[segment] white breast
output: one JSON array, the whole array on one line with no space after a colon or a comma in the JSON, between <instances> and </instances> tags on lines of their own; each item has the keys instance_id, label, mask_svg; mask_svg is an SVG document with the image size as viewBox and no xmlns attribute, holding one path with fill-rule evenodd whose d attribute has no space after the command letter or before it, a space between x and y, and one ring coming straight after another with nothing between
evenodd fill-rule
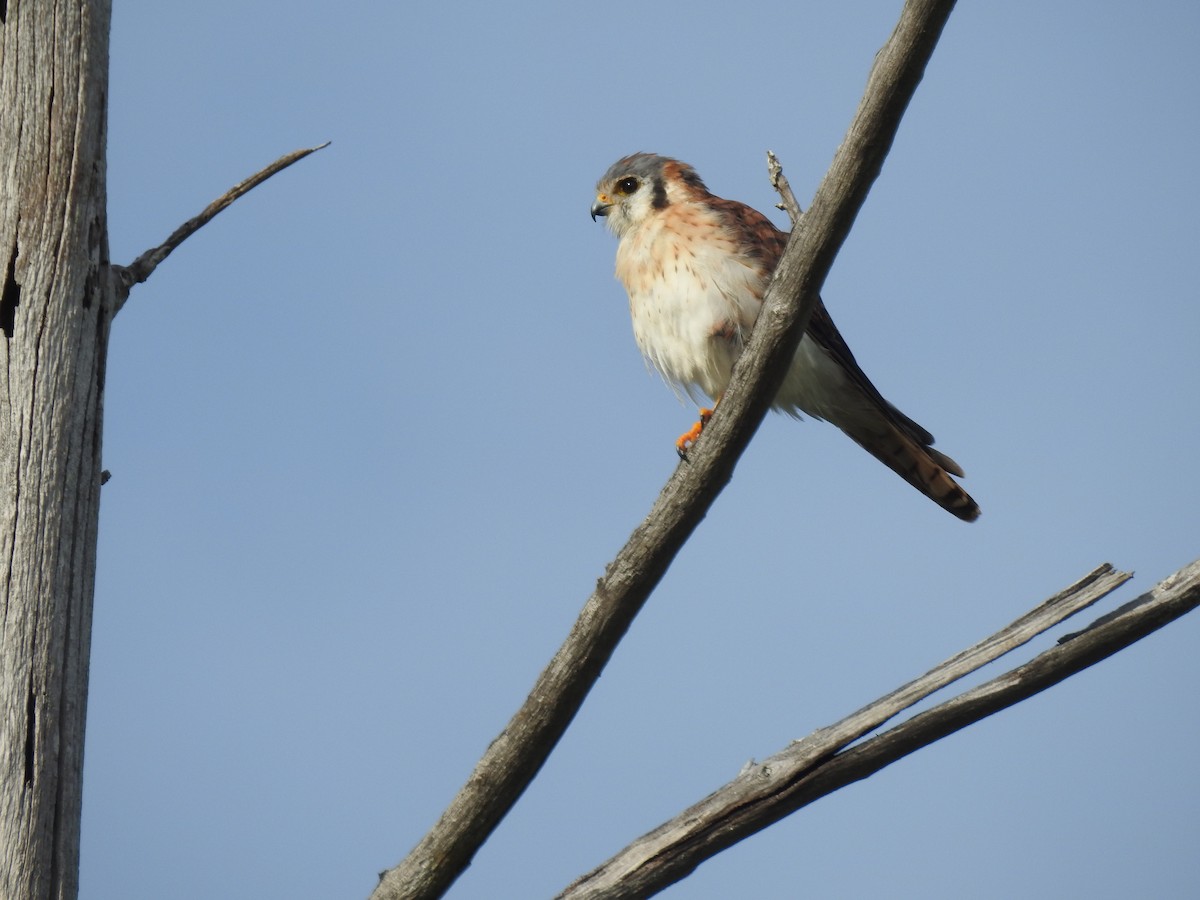
<instances>
[{"instance_id":1,"label":"white breast","mask_svg":"<svg viewBox=\"0 0 1200 900\"><path fill-rule=\"evenodd\" d=\"M757 261L744 256L710 211L693 204L672 204L667 210L622 235L617 252L616 273L628 292L635 339L646 358L663 376L698 401L697 391L716 401L726 391L735 361L758 315L768 280ZM826 352L807 337L799 345L793 363L773 403L777 409L796 416L800 411L836 422L854 412L848 408L863 399L847 384L844 371Z\"/></svg>"},{"instance_id":2,"label":"white breast","mask_svg":"<svg viewBox=\"0 0 1200 900\"><path fill-rule=\"evenodd\" d=\"M673 206L663 214L624 236L618 247L616 272L628 292L635 338L643 354L664 377L693 394L697 389L715 400L727 387L733 364L761 306L765 280L754 262L739 257L735 246L703 209Z\"/></svg>"}]
</instances>

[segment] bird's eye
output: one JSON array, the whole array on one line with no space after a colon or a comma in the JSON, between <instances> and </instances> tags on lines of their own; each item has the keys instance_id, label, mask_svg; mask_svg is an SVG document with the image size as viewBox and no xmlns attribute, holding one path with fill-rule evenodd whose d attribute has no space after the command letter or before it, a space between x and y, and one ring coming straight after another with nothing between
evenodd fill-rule
<instances>
[{"instance_id":1,"label":"bird's eye","mask_svg":"<svg viewBox=\"0 0 1200 900\"><path fill-rule=\"evenodd\" d=\"M617 183L616 188L618 193L626 195L634 193L639 187L639 180L635 177L630 176L622 179Z\"/></svg>"}]
</instances>

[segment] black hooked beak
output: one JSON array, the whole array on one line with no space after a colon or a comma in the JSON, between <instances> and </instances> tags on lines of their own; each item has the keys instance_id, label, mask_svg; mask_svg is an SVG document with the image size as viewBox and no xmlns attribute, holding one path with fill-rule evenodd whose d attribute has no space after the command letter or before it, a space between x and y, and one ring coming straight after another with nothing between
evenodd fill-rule
<instances>
[{"instance_id":1,"label":"black hooked beak","mask_svg":"<svg viewBox=\"0 0 1200 900\"><path fill-rule=\"evenodd\" d=\"M590 208L591 219L595 221L598 217L602 217L607 215L613 204L609 201L605 195L599 195Z\"/></svg>"}]
</instances>

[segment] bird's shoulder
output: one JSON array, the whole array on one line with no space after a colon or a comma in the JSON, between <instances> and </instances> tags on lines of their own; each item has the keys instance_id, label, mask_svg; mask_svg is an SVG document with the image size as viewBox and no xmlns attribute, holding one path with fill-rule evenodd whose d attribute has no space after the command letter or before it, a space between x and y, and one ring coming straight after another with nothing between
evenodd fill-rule
<instances>
[{"instance_id":1,"label":"bird's shoulder","mask_svg":"<svg viewBox=\"0 0 1200 900\"><path fill-rule=\"evenodd\" d=\"M767 275L773 272L781 257L789 235L780 229L765 215L756 209L742 202L709 195L704 201L726 233L734 242L739 255L757 261Z\"/></svg>"}]
</instances>

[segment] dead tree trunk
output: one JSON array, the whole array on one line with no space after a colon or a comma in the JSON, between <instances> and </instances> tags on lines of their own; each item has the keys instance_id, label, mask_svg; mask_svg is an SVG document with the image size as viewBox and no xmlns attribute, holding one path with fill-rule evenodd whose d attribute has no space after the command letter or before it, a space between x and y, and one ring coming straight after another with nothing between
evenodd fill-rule
<instances>
[{"instance_id":1,"label":"dead tree trunk","mask_svg":"<svg viewBox=\"0 0 1200 900\"><path fill-rule=\"evenodd\" d=\"M105 363L114 294L108 263L106 212L106 117L110 8L109 0L0 0L0 323L0 695L4 715L0 746L0 895L6 898L71 898L77 895L83 749L101 475L101 433Z\"/></svg>"}]
</instances>

